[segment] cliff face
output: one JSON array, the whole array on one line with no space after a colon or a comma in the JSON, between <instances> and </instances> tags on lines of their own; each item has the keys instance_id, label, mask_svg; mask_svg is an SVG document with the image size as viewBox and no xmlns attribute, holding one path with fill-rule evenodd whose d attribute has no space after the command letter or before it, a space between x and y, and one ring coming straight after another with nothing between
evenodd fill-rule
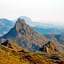
<instances>
[{"instance_id":1,"label":"cliff face","mask_svg":"<svg viewBox=\"0 0 64 64\"><path fill-rule=\"evenodd\" d=\"M45 52L49 54L54 54L55 52L55 54L60 52L56 49L56 48L53 42L52 41L48 41L48 43L44 45L40 48L40 52L41 51Z\"/></svg>"},{"instance_id":2,"label":"cliff face","mask_svg":"<svg viewBox=\"0 0 64 64\"><path fill-rule=\"evenodd\" d=\"M35 31L28 25L25 23L25 20L19 18L16 23L14 27L5 35L1 38L2 39L0 40L5 39L11 40L16 43L22 47L27 49L30 50L38 50L41 45L46 43L47 41L47 39L46 38Z\"/></svg>"}]
</instances>

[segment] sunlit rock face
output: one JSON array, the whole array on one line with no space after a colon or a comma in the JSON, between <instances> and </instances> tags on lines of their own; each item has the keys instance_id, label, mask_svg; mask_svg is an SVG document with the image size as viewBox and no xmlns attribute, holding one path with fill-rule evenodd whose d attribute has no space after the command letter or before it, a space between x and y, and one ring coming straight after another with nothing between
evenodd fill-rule
<instances>
[{"instance_id":1,"label":"sunlit rock face","mask_svg":"<svg viewBox=\"0 0 64 64\"><path fill-rule=\"evenodd\" d=\"M55 54L60 52L56 49L56 48L53 42L52 41L48 41L48 43L44 45L40 48L40 51L45 52L49 54Z\"/></svg>"}]
</instances>

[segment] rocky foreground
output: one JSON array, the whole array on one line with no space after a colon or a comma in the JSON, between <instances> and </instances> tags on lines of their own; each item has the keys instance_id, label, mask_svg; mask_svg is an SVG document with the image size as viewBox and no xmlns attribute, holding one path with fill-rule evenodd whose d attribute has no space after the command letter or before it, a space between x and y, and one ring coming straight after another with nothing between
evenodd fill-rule
<instances>
[{"instance_id":1,"label":"rocky foreground","mask_svg":"<svg viewBox=\"0 0 64 64\"><path fill-rule=\"evenodd\" d=\"M36 51L32 52L31 52L20 47L16 44L9 40L5 41L5 42L0 44L0 64L64 64L64 60L63 55L59 54L49 54L45 52Z\"/></svg>"}]
</instances>

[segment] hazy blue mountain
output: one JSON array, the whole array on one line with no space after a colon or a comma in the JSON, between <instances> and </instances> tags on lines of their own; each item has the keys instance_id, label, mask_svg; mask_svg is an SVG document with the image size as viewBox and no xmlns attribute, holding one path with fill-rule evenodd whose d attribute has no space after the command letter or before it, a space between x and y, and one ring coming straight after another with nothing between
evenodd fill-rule
<instances>
[{"instance_id":1,"label":"hazy blue mountain","mask_svg":"<svg viewBox=\"0 0 64 64\"><path fill-rule=\"evenodd\" d=\"M64 35L64 34L63 30L56 28L43 28L33 27L34 31L35 30L41 34L51 34L60 35Z\"/></svg>"},{"instance_id":2,"label":"hazy blue mountain","mask_svg":"<svg viewBox=\"0 0 64 64\"><path fill-rule=\"evenodd\" d=\"M7 33L13 26L13 22L10 20L3 18L1 19L0 20L0 36L1 36Z\"/></svg>"}]
</instances>

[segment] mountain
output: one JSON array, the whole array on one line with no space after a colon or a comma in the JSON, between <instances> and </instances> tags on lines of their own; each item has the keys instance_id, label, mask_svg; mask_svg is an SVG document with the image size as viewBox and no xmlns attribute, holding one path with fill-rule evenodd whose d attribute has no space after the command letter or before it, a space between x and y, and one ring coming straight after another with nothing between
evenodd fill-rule
<instances>
[{"instance_id":1,"label":"mountain","mask_svg":"<svg viewBox=\"0 0 64 64\"><path fill-rule=\"evenodd\" d=\"M25 20L19 18L16 23L14 27L6 34L1 38L2 39L0 40L5 39L11 40L16 43L23 48L25 48L32 51L35 50L39 50L40 46L43 44L47 43L47 39L42 35L41 35L30 27L30 26L25 23Z\"/></svg>"},{"instance_id":2,"label":"mountain","mask_svg":"<svg viewBox=\"0 0 64 64\"><path fill-rule=\"evenodd\" d=\"M13 26L13 22L10 20L3 18L1 19L0 20L0 37L7 33Z\"/></svg>"},{"instance_id":3,"label":"mountain","mask_svg":"<svg viewBox=\"0 0 64 64\"><path fill-rule=\"evenodd\" d=\"M44 44L40 49L40 51L45 52L49 54L55 54L60 52L56 49L56 48L53 42L52 41L48 41L48 43Z\"/></svg>"},{"instance_id":4,"label":"mountain","mask_svg":"<svg viewBox=\"0 0 64 64\"><path fill-rule=\"evenodd\" d=\"M59 50L63 53L64 53L63 49L64 51L64 45L60 44L57 40L57 39L54 38L52 39L47 38L44 34L44 36L39 34L39 33L34 30L33 28L26 24L24 19L19 18L16 22L15 26L6 34L0 38L0 41L5 41L5 39L11 40L19 45L23 48L25 48L32 51L36 50L40 50L39 49L42 45L46 44L48 40L52 40L54 43L56 47L57 49L58 47L58 51ZM43 31L42 30L42 32L43 32ZM46 37L46 38L45 39L45 37Z\"/></svg>"}]
</instances>

